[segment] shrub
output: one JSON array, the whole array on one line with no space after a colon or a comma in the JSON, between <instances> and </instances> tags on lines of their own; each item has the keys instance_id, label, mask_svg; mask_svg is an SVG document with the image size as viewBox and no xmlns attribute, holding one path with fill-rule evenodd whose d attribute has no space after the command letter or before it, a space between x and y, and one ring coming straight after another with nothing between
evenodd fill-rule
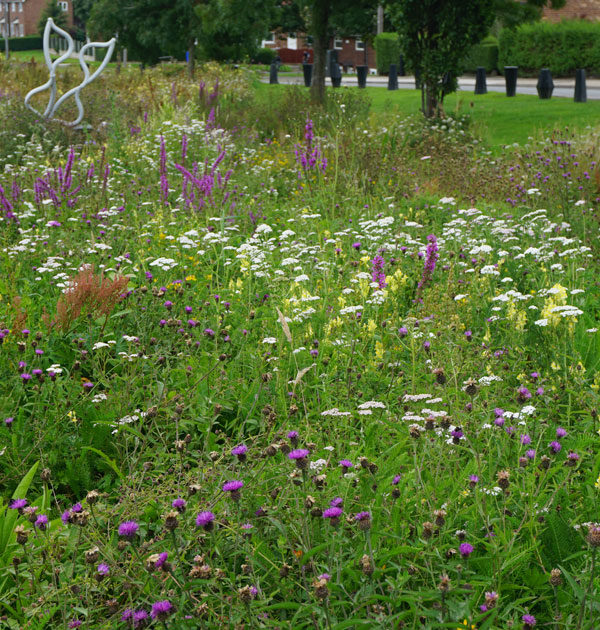
<instances>
[{"instance_id":1,"label":"shrub","mask_svg":"<svg viewBox=\"0 0 600 630\"><path fill-rule=\"evenodd\" d=\"M580 67L592 74L600 74L600 24L579 20L571 20L554 24L542 22L522 25L514 30L505 29L500 33L499 48L499 66L518 65L521 73L536 75L542 67L549 67L555 75L571 75Z\"/></svg>"},{"instance_id":2,"label":"shrub","mask_svg":"<svg viewBox=\"0 0 600 630\"><path fill-rule=\"evenodd\" d=\"M472 47L464 62L464 71L473 72L479 67L485 67L487 72L498 69L498 53L499 55L498 39L491 35L483 39L479 44Z\"/></svg>"},{"instance_id":3,"label":"shrub","mask_svg":"<svg viewBox=\"0 0 600 630\"><path fill-rule=\"evenodd\" d=\"M400 48L399 37L397 33L381 33L374 38L374 47L376 52L377 64L377 70L378 74L387 74L391 64L397 64L400 57Z\"/></svg>"},{"instance_id":4,"label":"shrub","mask_svg":"<svg viewBox=\"0 0 600 630\"><path fill-rule=\"evenodd\" d=\"M40 50L43 48L43 44L41 36L34 35L32 36L9 38L9 51L17 51Z\"/></svg>"},{"instance_id":5,"label":"shrub","mask_svg":"<svg viewBox=\"0 0 600 630\"><path fill-rule=\"evenodd\" d=\"M276 51L272 49L268 48L259 48L253 56L254 62L258 64L265 65L270 65L276 56Z\"/></svg>"}]
</instances>

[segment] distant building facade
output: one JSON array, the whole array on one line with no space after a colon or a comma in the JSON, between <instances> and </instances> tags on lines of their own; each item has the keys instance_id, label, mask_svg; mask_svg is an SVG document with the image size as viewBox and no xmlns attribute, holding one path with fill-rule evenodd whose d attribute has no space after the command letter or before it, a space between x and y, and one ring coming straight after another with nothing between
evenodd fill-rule
<instances>
[{"instance_id":1,"label":"distant building facade","mask_svg":"<svg viewBox=\"0 0 600 630\"><path fill-rule=\"evenodd\" d=\"M560 9L555 9L545 8L543 12L543 19L552 22L558 22L565 19L584 19L592 21L600 20L600 0L567 0L565 6Z\"/></svg>"},{"instance_id":2,"label":"distant building facade","mask_svg":"<svg viewBox=\"0 0 600 630\"><path fill-rule=\"evenodd\" d=\"M302 63L306 56L309 63L314 63L313 53L312 38L306 34L298 33L271 32L266 39L262 41L262 46L276 51L283 63L292 64ZM371 45L355 37L335 37L329 40L329 48L338 51L338 60L345 70L352 69L359 65L376 66L376 60L375 51Z\"/></svg>"},{"instance_id":3,"label":"distant building facade","mask_svg":"<svg viewBox=\"0 0 600 630\"><path fill-rule=\"evenodd\" d=\"M3 37L8 33L9 37L20 37L38 34L38 24L42 13L49 0L0 0L0 36ZM69 26L73 26L73 11L72 0L60 0L55 3L67 14L67 22Z\"/></svg>"}]
</instances>

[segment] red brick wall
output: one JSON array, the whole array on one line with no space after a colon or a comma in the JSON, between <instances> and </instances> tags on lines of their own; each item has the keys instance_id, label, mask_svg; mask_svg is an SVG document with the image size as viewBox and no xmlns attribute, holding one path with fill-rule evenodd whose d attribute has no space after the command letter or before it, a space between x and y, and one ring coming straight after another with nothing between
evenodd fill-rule
<instances>
[{"instance_id":1,"label":"red brick wall","mask_svg":"<svg viewBox=\"0 0 600 630\"><path fill-rule=\"evenodd\" d=\"M543 13L543 19L552 22L557 22L564 19L577 19L600 20L600 0L568 0L562 9L554 10L546 8Z\"/></svg>"},{"instance_id":2,"label":"red brick wall","mask_svg":"<svg viewBox=\"0 0 600 630\"><path fill-rule=\"evenodd\" d=\"M274 42L267 43L266 47L276 50L281 59L282 63L302 63L305 50L309 55L309 62L313 63L313 53L312 46L308 44L305 35L298 34L297 45L297 50L287 48L287 34L281 33L276 33ZM369 45L367 45L367 63L365 64L364 50L356 51L355 38L342 38L342 48L337 50L339 63L347 67L361 65L367 65L371 68L376 67L376 57L375 50ZM329 43L329 48L333 48L335 40L331 39Z\"/></svg>"},{"instance_id":3,"label":"red brick wall","mask_svg":"<svg viewBox=\"0 0 600 630\"><path fill-rule=\"evenodd\" d=\"M25 0L23 11L19 16L21 23L25 23L25 35L34 35L38 34L38 22L43 11L49 0ZM68 0L68 5L69 9L67 14L67 18L69 26L73 26L73 11L72 0Z\"/></svg>"}]
</instances>

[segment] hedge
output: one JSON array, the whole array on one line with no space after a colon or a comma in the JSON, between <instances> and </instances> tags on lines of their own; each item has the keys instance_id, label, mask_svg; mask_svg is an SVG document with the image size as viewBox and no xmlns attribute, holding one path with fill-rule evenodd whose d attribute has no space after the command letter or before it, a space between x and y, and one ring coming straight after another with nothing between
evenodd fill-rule
<instances>
[{"instance_id":1,"label":"hedge","mask_svg":"<svg viewBox=\"0 0 600 630\"><path fill-rule=\"evenodd\" d=\"M39 36L36 35L32 36L9 38L9 51L20 51L39 50L43 49L43 39ZM0 42L0 46L3 50L3 38Z\"/></svg>"},{"instance_id":2,"label":"hedge","mask_svg":"<svg viewBox=\"0 0 600 630\"><path fill-rule=\"evenodd\" d=\"M469 72L474 72L479 67L485 67L486 71L490 72L498 68L499 47L497 38L490 35L483 40L478 44L472 47L469 53L463 62L464 71Z\"/></svg>"},{"instance_id":3,"label":"hedge","mask_svg":"<svg viewBox=\"0 0 600 630\"><path fill-rule=\"evenodd\" d=\"M390 65L399 63L400 57L400 45L398 33L385 32L377 35L374 39L374 47L376 52L377 66L377 74L388 74Z\"/></svg>"},{"instance_id":4,"label":"hedge","mask_svg":"<svg viewBox=\"0 0 600 630\"><path fill-rule=\"evenodd\" d=\"M499 43L499 66L515 65L519 67L519 73L536 76L541 68L549 68L554 76L573 76L576 69L583 68L590 74L600 75L600 23L581 20L569 20L554 24L543 22L520 25L517 29L503 29L500 34Z\"/></svg>"},{"instance_id":5,"label":"hedge","mask_svg":"<svg viewBox=\"0 0 600 630\"><path fill-rule=\"evenodd\" d=\"M257 50L252 57L255 63L263 65L270 65L277 55L276 51L272 49L264 47Z\"/></svg>"}]
</instances>

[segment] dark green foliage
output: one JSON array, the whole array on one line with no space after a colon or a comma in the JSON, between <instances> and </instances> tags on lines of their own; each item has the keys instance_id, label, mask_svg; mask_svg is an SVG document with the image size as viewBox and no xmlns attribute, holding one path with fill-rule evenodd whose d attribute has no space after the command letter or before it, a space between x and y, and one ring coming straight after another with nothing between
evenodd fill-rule
<instances>
[{"instance_id":1,"label":"dark green foliage","mask_svg":"<svg viewBox=\"0 0 600 630\"><path fill-rule=\"evenodd\" d=\"M32 36L9 38L9 47L10 51L16 51L39 50L43 49L43 42L41 37L36 35Z\"/></svg>"},{"instance_id":2,"label":"dark green foliage","mask_svg":"<svg viewBox=\"0 0 600 630\"><path fill-rule=\"evenodd\" d=\"M510 27L515 27L526 22L538 21L541 18L543 6L548 6L554 9L560 8L565 5L566 0L494 0L494 11L497 19L503 26Z\"/></svg>"},{"instance_id":3,"label":"dark green foliage","mask_svg":"<svg viewBox=\"0 0 600 630\"><path fill-rule=\"evenodd\" d=\"M493 36L488 36L480 43L473 46L466 57L463 62L463 70L469 72L473 72L479 67L485 67L486 71L490 72L498 68L498 53L499 55L498 39Z\"/></svg>"},{"instance_id":4,"label":"dark green foliage","mask_svg":"<svg viewBox=\"0 0 600 630\"><path fill-rule=\"evenodd\" d=\"M195 9L201 25L199 39L200 48L205 58L223 61L240 61L253 57L256 51L257 43L264 37L273 18L273 2L260 3L252 0L212 0L205 3L199 4Z\"/></svg>"},{"instance_id":5,"label":"dark green foliage","mask_svg":"<svg viewBox=\"0 0 600 630\"><path fill-rule=\"evenodd\" d=\"M427 118L438 115L445 95L456 90L456 78L462 70L462 61L470 47L478 42L486 35L494 17L493 0L455 0L451 2L444 0L402 0L388 4L391 19L399 32L403 54L409 63L421 75L423 100L422 109Z\"/></svg>"},{"instance_id":6,"label":"dark green foliage","mask_svg":"<svg viewBox=\"0 0 600 630\"><path fill-rule=\"evenodd\" d=\"M542 67L549 67L554 75L573 75L576 69L583 68L593 74L600 74L600 24L581 20L572 20L554 24L543 22L523 25L516 29L505 29L500 33L499 50L499 66L518 65L521 73L536 75Z\"/></svg>"},{"instance_id":7,"label":"dark green foliage","mask_svg":"<svg viewBox=\"0 0 600 630\"><path fill-rule=\"evenodd\" d=\"M38 24L38 31L42 36L48 19L52 18L56 26L66 30L67 26L67 18L66 14L58 5L54 0L49 0L41 15Z\"/></svg>"},{"instance_id":8,"label":"dark green foliage","mask_svg":"<svg viewBox=\"0 0 600 630\"><path fill-rule=\"evenodd\" d=\"M276 55L275 50L267 48L260 48L253 56L254 61L259 64L268 65L275 59Z\"/></svg>"},{"instance_id":9,"label":"dark green foliage","mask_svg":"<svg viewBox=\"0 0 600 630\"><path fill-rule=\"evenodd\" d=\"M567 559L578 551L581 547L581 538L558 512L551 512L546 519L546 528L540 536L541 544L541 552L548 569L554 568L560 565L569 567Z\"/></svg>"},{"instance_id":10,"label":"dark green foliage","mask_svg":"<svg viewBox=\"0 0 600 630\"><path fill-rule=\"evenodd\" d=\"M198 33L198 22L191 0L139 0L126 4L116 0L99 0L92 7L88 24L88 29L94 38L98 36L106 40L117 33L119 47L128 49L130 59L138 59L146 63L157 63L162 56L172 56L178 59L184 59L186 51Z\"/></svg>"},{"instance_id":11,"label":"dark green foliage","mask_svg":"<svg viewBox=\"0 0 600 630\"><path fill-rule=\"evenodd\" d=\"M400 57L400 48L399 37L397 33L381 33L375 37L374 42L377 58L377 70L378 74L387 74L391 64L397 64Z\"/></svg>"}]
</instances>

